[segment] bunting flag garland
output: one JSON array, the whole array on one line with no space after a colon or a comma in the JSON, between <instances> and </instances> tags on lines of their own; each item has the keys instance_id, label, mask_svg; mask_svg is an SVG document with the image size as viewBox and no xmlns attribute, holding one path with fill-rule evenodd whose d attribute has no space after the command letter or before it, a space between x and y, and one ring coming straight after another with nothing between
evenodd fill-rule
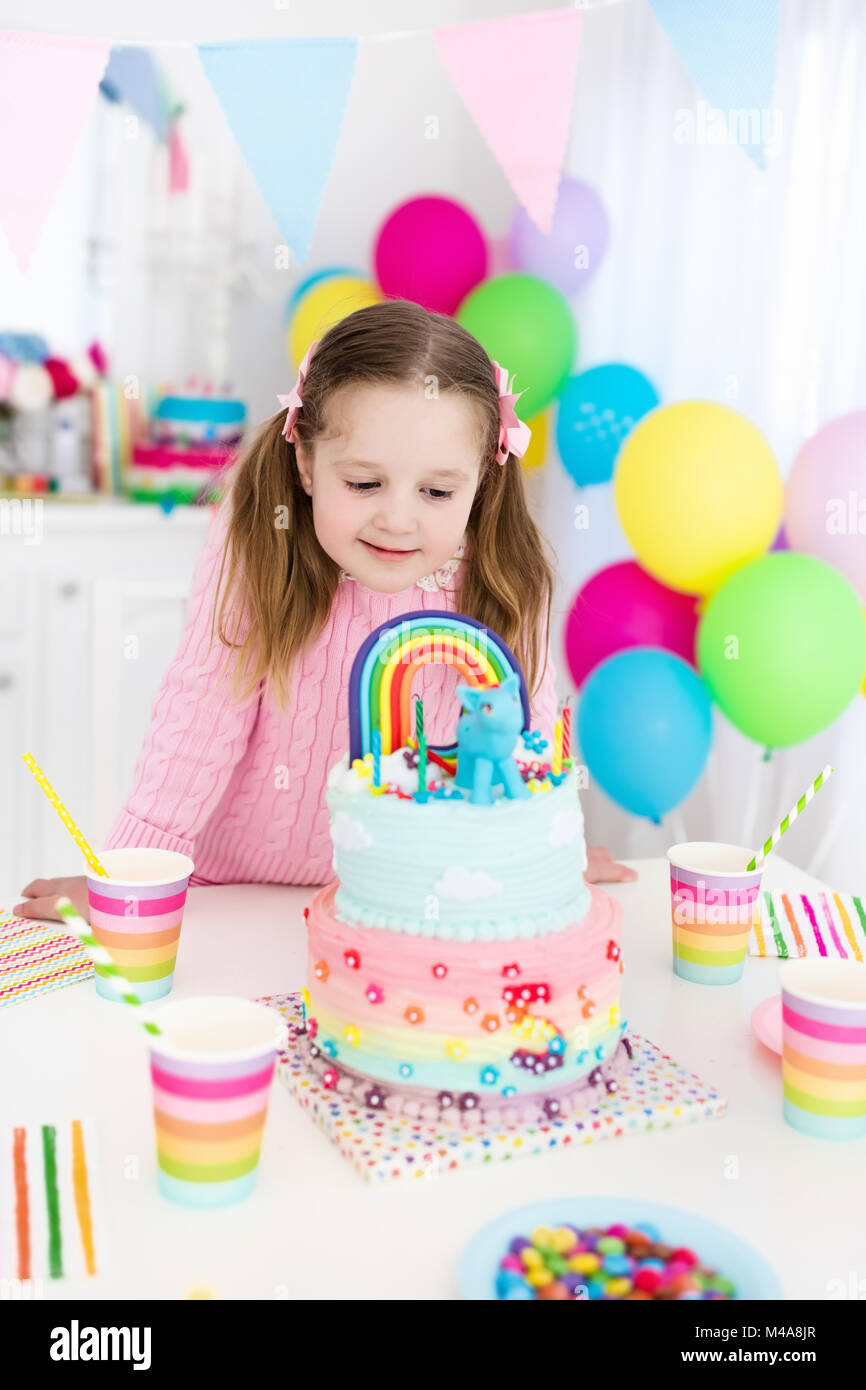
<instances>
[{"instance_id":1,"label":"bunting flag garland","mask_svg":"<svg viewBox=\"0 0 866 1390\"><path fill-rule=\"evenodd\" d=\"M169 191L180 192L188 186L188 159L175 119L183 109L174 99L149 47L97 39L0 30L0 226L21 269L26 270L99 90L112 101L125 101L169 148ZM307 260L353 82L360 39L348 36L249 40L194 45L230 130L297 266ZM550 233L568 146L584 10L597 5L586 4L426 30L461 98L519 201L542 233ZM705 100L692 115L699 143L739 143L760 168L780 132L772 100L779 31L779 0L650 0L654 12ZM409 32L364 36L364 42L414 37Z\"/></svg>"},{"instance_id":2,"label":"bunting flag garland","mask_svg":"<svg viewBox=\"0 0 866 1390\"><path fill-rule=\"evenodd\" d=\"M356 38L331 38L263 40L197 46L201 61L245 160L276 223L299 265L307 259L319 210L336 149L357 58Z\"/></svg>"},{"instance_id":3,"label":"bunting flag garland","mask_svg":"<svg viewBox=\"0 0 866 1390\"><path fill-rule=\"evenodd\" d=\"M712 125L730 131L732 143L738 143L761 170L766 166L764 146L774 138L775 122L772 104L779 31L779 0L657 0L650 0L653 12L670 39L688 73L712 107Z\"/></svg>"},{"instance_id":4,"label":"bunting flag garland","mask_svg":"<svg viewBox=\"0 0 866 1390\"><path fill-rule=\"evenodd\" d=\"M26 270L91 112L112 45L106 40L5 30L0 33L0 226L22 271Z\"/></svg>"},{"instance_id":5,"label":"bunting flag garland","mask_svg":"<svg viewBox=\"0 0 866 1390\"><path fill-rule=\"evenodd\" d=\"M436 29L433 34L439 55L479 130L502 167L520 203L543 233L550 232L569 136L582 19L577 9L559 9Z\"/></svg>"}]
</instances>

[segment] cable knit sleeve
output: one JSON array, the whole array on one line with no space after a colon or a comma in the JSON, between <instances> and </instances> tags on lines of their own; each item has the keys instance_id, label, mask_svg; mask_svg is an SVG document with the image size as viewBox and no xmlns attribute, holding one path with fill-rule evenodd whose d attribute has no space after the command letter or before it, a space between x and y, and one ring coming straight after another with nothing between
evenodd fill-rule
<instances>
[{"instance_id":1,"label":"cable knit sleeve","mask_svg":"<svg viewBox=\"0 0 866 1390\"><path fill-rule=\"evenodd\" d=\"M205 703L227 654L216 633L211 644L211 619L230 507L224 502L213 515L193 575L184 628L177 654L171 662L152 705L151 718L136 765L132 789L105 842L105 847L150 846L193 854L195 840L224 794L234 769L246 749L260 706L257 692L240 707L231 698L231 670L221 680L217 693Z\"/></svg>"}]
</instances>

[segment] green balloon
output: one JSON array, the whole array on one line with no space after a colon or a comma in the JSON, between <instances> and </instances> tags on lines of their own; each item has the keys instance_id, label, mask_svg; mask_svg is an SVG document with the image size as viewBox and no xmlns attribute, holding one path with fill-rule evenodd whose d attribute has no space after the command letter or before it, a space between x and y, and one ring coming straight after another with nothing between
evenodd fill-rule
<instances>
[{"instance_id":1,"label":"green balloon","mask_svg":"<svg viewBox=\"0 0 866 1390\"><path fill-rule=\"evenodd\" d=\"M750 738L770 748L794 745L822 731L836 719L859 690L866 667L866 623L858 595L839 571L815 557L794 552L772 552L750 561L732 574L710 599L697 631L696 650L699 667L712 695L728 719Z\"/></svg>"},{"instance_id":2,"label":"green balloon","mask_svg":"<svg viewBox=\"0 0 866 1390\"><path fill-rule=\"evenodd\" d=\"M513 272L484 281L463 300L455 316L458 322L482 344L489 356L514 377L514 391L525 391L515 408L520 418L527 420L541 411L558 396L573 368L577 346L577 328L571 308L560 292L547 282L531 275Z\"/></svg>"}]
</instances>

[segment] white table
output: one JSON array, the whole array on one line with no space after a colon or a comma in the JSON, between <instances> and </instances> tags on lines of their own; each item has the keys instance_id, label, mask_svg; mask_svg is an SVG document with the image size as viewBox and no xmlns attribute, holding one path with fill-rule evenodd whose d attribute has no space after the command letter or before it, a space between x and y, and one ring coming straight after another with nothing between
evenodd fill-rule
<instances>
[{"instance_id":1,"label":"white table","mask_svg":"<svg viewBox=\"0 0 866 1390\"><path fill-rule=\"evenodd\" d=\"M150 1084L144 1036L127 1009L97 998L90 980L0 1011L0 1118L49 1122L91 1117L99 1131L111 1264L95 1280L58 1282L45 1288L48 1297L178 1299L202 1284L225 1299L446 1299L455 1297L455 1267L462 1245L482 1223L510 1208L546 1197L591 1194L639 1196L692 1209L738 1233L763 1250L777 1271L787 1298L823 1299L834 1294L833 1280L866 1286L866 1224L862 1219L865 1142L829 1143L803 1136L782 1122L781 1060L766 1051L750 1032L750 1015L757 1002L778 991L778 961L748 958L742 983L716 988L692 985L672 975L667 862L663 858L631 861L640 878L629 885L603 885L623 903L623 1012L632 1027L728 1096L727 1116L674 1130L646 1133L426 1180L375 1187L364 1183L279 1082L274 1083L256 1193L238 1206L213 1212L189 1210L163 1200L157 1192ZM236 885L190 890L172 998L198 993L273 994L299 988L305 976L304 908L311 889ZM825 886L776 856L765 871L765 887L808 891Z\"/></svg>"}]
</instances>

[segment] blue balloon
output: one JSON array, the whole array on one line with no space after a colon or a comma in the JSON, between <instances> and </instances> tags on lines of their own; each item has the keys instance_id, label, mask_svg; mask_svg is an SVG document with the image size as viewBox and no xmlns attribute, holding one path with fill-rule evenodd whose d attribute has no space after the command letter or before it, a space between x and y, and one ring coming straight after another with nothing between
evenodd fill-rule
<instances>
[{"instance_id":1,"label":"blue balloon","mask_svg":"<svg viewBox=\"0 0 866 1390\"><path fill-rule=\"evenodd\" d=\"M336 276L348 276L354 278L366 278L364 271L348 267L331 267L310 273L298 283L287 301L284 316L286 324L290 320L299 301L307 291L322 280Z\"/></svg>"},{"instance_id":2,"label":"blue balloon","mask_svg":"<svg viewBox=\"0 0 866 1390\"><path fill-rule=\"evenodd\" d=\"M606 482L612 478L615 460L623 442L638 421L659 404L659 397L651 382L637 369L621 363L610 363L591 368L569 378L560 396L556 430L557 446L564 465L575 482L582 486Z\"/></svg>"},{"instance_id":3,"label":"blue balloon","mask_svg":"<svg viewBox=\"0 0 866 1390\"><path fill-rule=\"evenodd\" d=\"M582 756L591 777L616 803L635 815L646 816L658 824L661 817L684 800L703 774L712 741L712 702L704 681L685 660L658 647L634 647L606 659L590 674L582 690L578 707L577 730Z\"/></svg>"}]
</instances>

